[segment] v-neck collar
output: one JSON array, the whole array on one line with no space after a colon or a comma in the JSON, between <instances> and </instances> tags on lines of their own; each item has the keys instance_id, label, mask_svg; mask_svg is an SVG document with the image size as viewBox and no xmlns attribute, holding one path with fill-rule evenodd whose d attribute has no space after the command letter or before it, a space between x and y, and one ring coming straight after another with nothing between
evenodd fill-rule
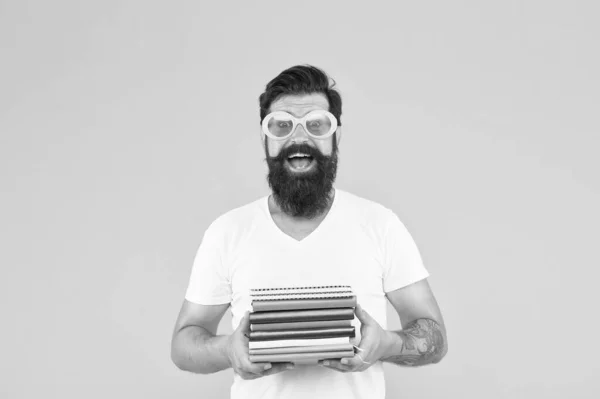
<instances>
[{"instance_id":1,"label":"v-neck collar","mask_svg":"<svg viewBox=\"0 0 600 399\"><path fill-rule=\"evenodd\" d=\"M280 236L296 245L306 244L304 243L311 241L313 236L321 234L321 230L323 230L329 222L328 222L337 207L337 204L339 200L339 191L334 186L334 196L332 204L326 215L316 228L308 235L301 240L298 240L282 231L275 222L269 208L269 199L270 195L267 195L263 200L263 207L267 217L268 223L272 228L276 235Z\"/></svg>"}]
</instances>

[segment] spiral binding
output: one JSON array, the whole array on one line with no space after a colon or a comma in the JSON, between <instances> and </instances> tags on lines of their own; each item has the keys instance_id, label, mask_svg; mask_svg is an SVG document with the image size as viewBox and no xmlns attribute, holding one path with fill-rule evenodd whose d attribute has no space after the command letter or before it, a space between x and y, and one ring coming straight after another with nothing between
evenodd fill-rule
<instances>
[{"instance_id":1,"label":"spiral binding","mask_svg":"<svg viewBox=\"0 0 600 399\"><path fill-rule=\"evenodd\" d=\"M291 287L269 288L264 288L252 289L249 291L253 292L276 291L294 290L313 289L318 289L341 288L347 288L351 290L351 286L345 285L329 285L327 286L313 286Z\"/></svg>"}]
</instances>

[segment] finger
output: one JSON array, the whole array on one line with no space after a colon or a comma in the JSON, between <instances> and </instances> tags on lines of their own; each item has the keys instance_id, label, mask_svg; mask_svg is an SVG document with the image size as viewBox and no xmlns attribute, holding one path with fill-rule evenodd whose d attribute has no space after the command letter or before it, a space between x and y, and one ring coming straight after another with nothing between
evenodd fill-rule
<instances>
[{"instance_id":1,"label":"finger","mask_svg":"<svg viewBox=\"0 0 600 399\"><path fill-rule=\"evenodd\" d=\"M251 373L243 372L239 372L238 374L240 375L242 379L247 380L251 380L256 379L261 377L261 375Z\"/></svg>"},{"instance_id":2,"label":"finger","mask_svg":"<svg viewBox=\"0 0 600 399\"><path fill-rule=\"evenodd\" d=\"M340 364L350 367L351 369L355 369L359 367L364 363L358 356L353 356L355 357L346 357L342 359L340 359Z\"/></svg>"},{"instance_id":3,"label":"finger","mask_svg":"<svg viewBox=\"0 0 600 399\"><path fill-rule=\"evenodd\" d=\"M249 379L254 378L258 375L251 373L247 372L240 367L237 367L233 369L234 373L238 375L242 378L245 379Z\"/></svg>"},{"instance_id":4,"label":"finger","mask_svg":"<svg viewBox=\"0 0 600 399\"><path fill-rule=\"evenodd\" d=\"M367 369L372 365L372 361L367 360L369 357L368 353L370 352L365 350L358 347L357 346L357 351L354 356L354 357L351 362L352 364L356 364L355 369L355 371L363 371ZM344 359L342 359L342 364L344 361Z\"/></svg>"},{"instance_id":5,"label":"finger","mask_svg":"<svg viewBox=\"0 0 600 399\"><path fill-rule=\"evenodd\" d=\"M273 366L271 363L267 362L253 363L248 360L249 361L243 361L242 364L242 368L244 371L259 375L261 375L266 371L272 368Z\"/></svg>"},{"instance_id":6,"label":"finger","mask_svg":"<svg viewBox=\"0 0 600 399\"><path fill-rule=\"evenodd\" d=\"M269 369L265 371L261 374L265 376L274 374L293 369L295 364L291 363L273 363L273 366Z\"/></svg>"},{"instance_id":7,"label":"finger","mask_svg":"<svg viewBox=\"0 0 600 399\"><path fill-rule=\"evenodd\" d=\"M340 369L340 368L329 365L322 364L322 367L330 369L338 372L345 373L351 372L351 370Z\"/></svg>"},{"instance_id":8,"label":"finger","mask_svg":"<svg viewBox=\"0 0 600 399\"><path fill-rule=\"evenodd\" d=\"M339 371L346 372L354 371L354 367L349 365L342 364L340 360L336 359L327 359L321 362L321 364L325 367Z\"/></svg>"}]
</instances>

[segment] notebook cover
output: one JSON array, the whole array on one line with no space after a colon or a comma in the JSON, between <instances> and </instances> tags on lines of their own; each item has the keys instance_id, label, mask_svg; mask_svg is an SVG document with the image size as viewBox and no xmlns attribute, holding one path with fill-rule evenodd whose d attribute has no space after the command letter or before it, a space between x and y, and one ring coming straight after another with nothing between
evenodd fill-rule
<instances>
[{"instance_id":1,"label":"notebook cover","mask_svg":"<svg viewBox=\"0 0 600 399\"><path fill-rule=\"evenodd\" d=\"M350 343L350 337L337 337L333 338L326 338L304 339L277 340L261 341L249 341L249 349L275 348L290 347L310 346L321 345L344 344Z\"/></svg>"},{"instance_id":2,"label":"notebook cover","mask_svg":"<svg viewBox=\"0 0 600 399\"><path fill-rule=\"evenodd\" d=\"M348 351L315 352L309 353L297 353L281 354L259 355L249 355L250 362L295 362L311 360L317 361L324 359L339 359L345 357L353 357L354 355L353 349Z\"/></svg>"},{"instance_id":3,"label":"notebook cover","mask_svg":"<svg viewBox=\"0 0 600 399\"><path fill-rule=\"evenodd\" d=\"M292 298L275 300L253 299L252 302L252 309L254 312L263 311L295 310L302 309L314 309L337 308L356 307L356 296L351 296L349 297L343 297L331 298L327 297L311 298Z\"/></svg>"},{"instance_id":4,"label":"notebook cover","mask_svg":"<svg viewBox=\"0 0 600 399\"><path fill-rule=\"evenodd\" d=\"M268 294L252 295L249 297L253 300L270 300L293 299L308 299L329 298L350 297L355 294L351 291L344 291L342 292L326 292L304 293L278 294Z\"/></svg>"},{"instance_id":5,"label":"notebook cover","mask_svg":"<svg viewBox=\"0 0 600 399\"><path fill-rule=\"evenodd\" d=\"M319 352L342 351L346 351L353 350L353 345L349 343L345 344L319 345L308 346L292 347L272 348L252 349L248 350L250 355L284 354L289 353L302 353Z\"/></svg>"},{"instance_id":6,"label":"notebook cover","mask_svg":"<svg viewBox=\"0 0 600 399\"><path fill-rule=\"evenodd\" d=\"M264 331L253 331L249 333L249 340L252 341L278 340L285 339L297 339L322 338L345 337L343 336L354 337L355 335L355 329L354 325L349 327L329 328L294 330Z\"/></svg>"},{"instance_id":7,"label":"notebook cover","mask_svg":"<svg viewBox=\"0 0 600 399\"><path fill-rule=\"evenodd\" d=\"M250 322L251 324L291 322L304 321L335 320L352 320L354 317L354 308L334 308L332 309L316 309L300 310L278 311L256 312L250 314Z\"/></svg>"},{"instance_id":8,"label":"notebook cover","mask_svg":"<svg viewBox=\"0 0 600 399\"><path fill-rule=\"evenodd\" d=\"M283 323L277 323L255 324L251 324L250 327L251 331L263 331L286 330L319 328L347 327L351 326L351 320L324 320L320 321L293 322Z\"/></svg>"}]
</instances>

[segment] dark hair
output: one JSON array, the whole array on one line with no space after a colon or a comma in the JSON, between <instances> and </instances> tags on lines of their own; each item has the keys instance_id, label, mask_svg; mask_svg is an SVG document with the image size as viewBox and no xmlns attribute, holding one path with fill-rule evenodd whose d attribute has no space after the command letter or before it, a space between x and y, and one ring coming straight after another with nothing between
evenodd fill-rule
<instances>
[{"instance_id":1,"label":"dark hair","mask_svg":"<svg viewBox=\"0 0 600 399\"><path fill-rule=\"evenodd\" d=\"M299 65L286 69L268 83L264 92L259 96L260 114L261 122L268 113L272 102L282 95L289 95L321 93L325 95L329 104L329 110L336 118L339 126L341 126L342 102L339 92L333 88L335 85L335 80L331 79L333 83L329 84L329 78L325 72L318 68L310 65Z\"/></svg>"}]
</instances>

